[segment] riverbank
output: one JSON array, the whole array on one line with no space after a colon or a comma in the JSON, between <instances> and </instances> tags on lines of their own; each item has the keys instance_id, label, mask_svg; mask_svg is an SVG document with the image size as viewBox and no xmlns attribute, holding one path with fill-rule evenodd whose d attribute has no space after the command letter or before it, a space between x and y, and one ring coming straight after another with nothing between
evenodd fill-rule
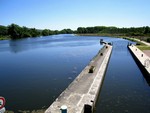
<instances>
[{"instance_id":1,"label":"riverbank","mask_svg":"<svg viewBox=\"0 0 150 113\"><path fill-rule=\"evenodd\" d=\"M10 36L0 36L0 40L9 40L10 38Z\"/></svg>"},{"instance_id":2,"label":"riverbank","mask_svg":"<svg viewBox=\"0 0 150 113\"><path fill-rule=\"evenodd\" d=\"M150 44L148 42L142 41L139 39L146 40L148 38L150 38L150 37L146 37L142 36L141 37L137 36L132 36L128 37L124 35L120 34L114 34L100 33L90 33L92 34L88 33L86 34L75 34L78 36L103 36L103 37L107 36L108 37L121 38L136 42L137 43L136 46L141 50L150 50ZM135 38L130 38L133 37Z\"/></svg>"},{"instance_id":3,"label":"riverbank","mask_svg":"<svg viewBox=\"0 0 150 113\"><path fill-rule=\"evenodd\" d=\"M150 44L147 42L139 40L140 39L125 37L127 38L123 38L125 39L136 42L136 47L140 49L141 50L150 50Z\"/></svg>"}]
</instances>

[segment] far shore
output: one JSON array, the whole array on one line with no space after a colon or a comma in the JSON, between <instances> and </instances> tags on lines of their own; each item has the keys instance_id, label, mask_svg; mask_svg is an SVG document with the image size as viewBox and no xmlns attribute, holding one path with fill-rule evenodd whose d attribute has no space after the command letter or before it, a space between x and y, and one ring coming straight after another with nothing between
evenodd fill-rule
<instances>
[{"instance_id":1,"label":"far shore","mask_svg":"<svg viewBox=\"0 0 150 113\"><path fill-rule=\"evenodd\" d=\"M10 36L0 36L0 40L9 40L10 38Z\"/></svg>"}]
</instances>

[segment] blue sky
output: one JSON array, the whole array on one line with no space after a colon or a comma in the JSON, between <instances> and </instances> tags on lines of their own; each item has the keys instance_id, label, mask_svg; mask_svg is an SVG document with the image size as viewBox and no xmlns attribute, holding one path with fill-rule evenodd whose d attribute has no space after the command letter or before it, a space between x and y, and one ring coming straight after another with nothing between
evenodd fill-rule
<instances>
[{"instance_id":1,"label":"blue sky","mask_svg":"<svg viewBox=\"0 0 150 113\"><path fill-rule=\"evenodd\" d=\"M38 29L46 29L44 28L55 30L60 30L66 28L77 29L77 27L99 26L106 26L127 27L131 27L150 26L150 0L0 0L0 25L10 25L11 23L15 23L21 26L32 27L34 27Z\"/></svg>"}]
</instances>

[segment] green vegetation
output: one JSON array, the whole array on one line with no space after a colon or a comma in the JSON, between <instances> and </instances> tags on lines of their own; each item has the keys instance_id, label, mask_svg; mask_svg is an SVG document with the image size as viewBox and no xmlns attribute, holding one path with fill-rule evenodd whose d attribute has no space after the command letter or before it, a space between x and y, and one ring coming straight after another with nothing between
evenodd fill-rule
<instances>
[{"instance_id":1,"label":"green vegetation","mask_svg":"<svg viewBox=\"0 0 150 113\"><path fill-rule=\"evenodd\" d=\"M147 27L141 27L133 28L135 27L127 28L122 28L112 27L100 26L96 26L94 27L80 27L77 29L77 33L83 35L89 35L104 36L108 36L123 37L134 37L142 39L141 38L143 39L141 40L145 40L144 37L150 37L150 27L146 26ZM149 40L150 42L150 39Z\"/></svg>"},{"instance_id":2,"label":"green vegetation","mask_svg":"<svg viewBox=\"0 0 150 113\"><path fill-rule=\"evenodd\" d=\"M110 34L115 35L113 34L120 36L124 35L129 36L142 36L146 34L146 35L149 34L150 36L150 29L147 25L147 27L143 27L133 28L135 27L128 28L124 28L110 27L101 26L97 26L95 27L89 27L83 28L85 27L80 27L77 29L77 33L86 34L94 33L99 34Z\"/></svg>"},{"instance_id":3,"label":"green vegetation","mask_svg":"<svg viewBox=\"0 0 150 113\"><path fill-rule=\"evenodd\" d=\"M107 36L124 37L134 37L141 38L142 36L142 40L144 40L148 42L150 42L150 27L146 26L147 27L139 27L135 28L133 27L129 28L125 28L109 27L104 26L86 27L78 27L77 30L74 31L70 29L64 29L60 31L56 30L52 30L46 29L42 30L33 28L21 27L20 26L15 24L12 24L8 26L4 26L0 25L0 39L17 39L29 37L34 37L45 36L57 34L72 34L72 33L80 35L90 35L103 36ZM146 39L143 38L146 37Z\"/></svg>"},{"instance_id":4,"label":"green vegetation","mask_svg":"<svg viewBox=\"0 0 150 113\"><path fill-rule=\"evenodd\" d=\"M9 39L11 38L8 36L0 36L0 40L4 40Z\"/></svg>"},{"instance_id":5,"label":"green vegetation","mask_svg":"<svg viewBox=\"0 0 150 113\"><path fill-rule=\"evenodd\" d=\"M150 37L149 39L148 37L146 41L150 43Z\"/></svg>"},{"instance_id":6,"label":"green vegetation","mask_svg":"<svg viewBox=\"0 0 150 113\"><path fill-rule=\"evenodd\" d=\"M136 45L139 49L144 50L150 50L150 47L146 45L140 41L137 40L137 39L146 41L149 42L150 42L150 27L146 26L147 27L139 27L135 28L133 27L129 28L125 28L109 27L101 26L97 26L95 27L91 27L83 28L85 27L80 27L77 29L77 33L81 34L82 35L89 35L104 36L113 36L118 37L125 38L129 40L136 42ZM126 38L127 37L135 37L133 38ZM138 38L136 39L134 38Z\"/></svg>"},{"instance_id":7,"label":"green vegetation","mask_svg":"<svg viewBox=\"0 0 150 113\"><path fill-rule=\"evenodd\" d=\"M21 26L14 24L12 24L8 26L4 26L0 25L0 40L11 39L18 39L30 37L34 37L45 36L59 34L68 34L75 33L70 29L64 29L60 31L54 30L55 31L47 29L41 30L33 28L29 28L25 27L26 26L20 27Z\"/></svg>"},{"instance_id":8,"label":"green vegetation","mask_svg":"<svg viewBox=\"0 0 150 113\"><path fill-rule=\"evenodd\" d=\"M145 44L140 41L136 40L138 39L132 38L126 38L124 39L128 39L128 40L136 42L136 46L141 50L150 50L150 46L149 46Z\"/></svg>"},{"instance_id":9,"label":"green vegetation","mask_svg":"<svg viewBox=\"0 0 150 113\"><path fill-rule=\"evenodd\" d=\"M150 46L136 46L141 50L150 50Z\"/></svg>"},{"instance_id":10,"label":"green vegetation","mask_svg":"<svg viewBox=\"0 0 150 113\"><path fill-rule=\"evenodd\" d=\"M131 41L136 42L136 45L139 46L146 46L146 44L142 43L143 42L136 40L138 39L132 38L127 37L123 39L127 39Z\"/></svg>"}]
</instances>

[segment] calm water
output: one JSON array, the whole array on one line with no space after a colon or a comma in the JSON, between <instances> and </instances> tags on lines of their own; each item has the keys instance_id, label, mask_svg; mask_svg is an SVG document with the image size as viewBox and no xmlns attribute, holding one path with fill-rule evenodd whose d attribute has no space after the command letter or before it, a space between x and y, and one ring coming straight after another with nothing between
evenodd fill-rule
<instances>
[{"instance_id":1,"label":"calm water","mask_svg":"<svg viewBox=\"0 0 150 113\"><path fill-rule=\"evenodd\" d=\"M30 38L21 40L11 41L0 41L0 82L1 80L0 89L0 96L4 96L6 99L6 109L15 111L20 110L29 110L47 108L54 100L73 80L82 70L97 53L100 48L102 47L99 43L100 37L88 37L69 35L59 35L55 36L49 36L41 38ZM104 38L107 39L109 38Z\"/></svg>"},{"instance_id":2,"label":"calm water","mask_svg":"<svg viewBox=\"0 0 150 113\"><path fill-rule=\"evenodd\" d=\"M106 41L112 42L113 40L114 46L113 51L103 85L102 92L100 93L100 97L97 104L97 113L127 113L125 112L134 113L147 113L150 108L150 88L126 47L127 41L120 39L104 37L90 37L85 36L63 35L59 35L55 36L50 36L39 38L30 38L21 40L11 41L0 41L0 78L1 82L0 89L0 96L4 96L7 100L5 108L16 112L19 110L29 110L47 108L59 95L73 80L82 70L98 52L102 45L99 45L99 40L102 38Z\"/></svg>"},{"instance_id":3,"label":"calm water","mask_svg":"<svg viewBox=\"0 0 150 113\"><path fill-rule=\"evenodd\" d=\"M107 70L100 95L96 108L96 113L150 113L150 83L149 85L147 79L144 78L143 75L136 64L126 46L127 44L127 42L123 40L114 41L114 46L111 58Z\"/></svg>"}]
</instances>

